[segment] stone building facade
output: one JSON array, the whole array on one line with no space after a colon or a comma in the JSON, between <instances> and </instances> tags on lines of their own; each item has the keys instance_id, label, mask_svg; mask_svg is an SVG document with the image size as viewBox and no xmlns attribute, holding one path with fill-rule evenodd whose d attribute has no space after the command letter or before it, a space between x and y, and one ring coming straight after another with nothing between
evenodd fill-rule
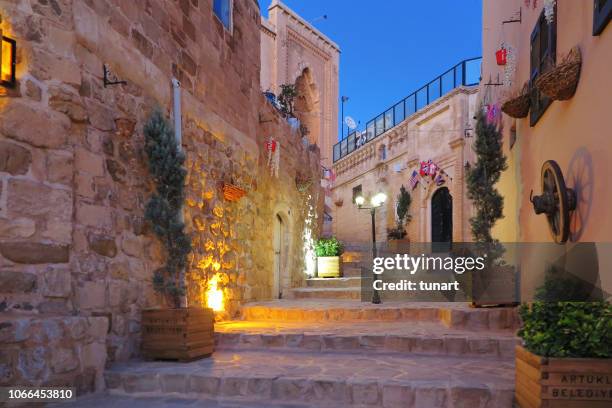
<instances>
[{"instance_id":1,"label":"stone building facade","mask_svg":"<svg viewBox=\"0 0 612 408\"><path fill-rule=\"evenodd\" d=\"M262 58L261 81L262 90L278 93L282 84L295 84L300 95L296 102L296 115L307 129L310 142L319 146L322 153L322 164L327 168L331 167L331 153L333 144L337 142L338 126L339 68L340 49L332 40L301 17L279 0L272 0L268 10L268 19L262 18L261 29L261 48Z\"/></svg>"},{"instance_id":2,"label":"stone building facade","mask_svg":"<svg viewBox=\"0 0 612 408\"><path fill-rule=\"evenodd\" d=\"M139 353L141 309L164 304L152 287L153 272L165 262L165 252L144 218L144 208L152 189L143 148L143 127L153 108L172 116L172 77L181 82L183 149L186 154L187 181L184 219L194 247L187 270L189 306L205 305L207 280L219 273L224 297L224 316L233 316L242 302L276 297L304 280L304 242L317 235L320 207L320 151L294 131L260 93L260 15L256 0L234 0L229 29L214 14L211 0L149 1L96 0L18 1L1 0L2 33L17 41L16 85L2 90L0 101L0 384L75 385L81 391L103 388L102 371L106 362L125 360ZM248 193L236 203L225 200L221 189L227 182L243 187ZM278 175L269 169L266 142L275 139L279 155ZM126 83L104 86L103 64L114 73L109 79ZM273 246L275 225L282 235L278 249ZM295 179L311 181L297 188Z\"/></svg>"},{"instance_id":3,"label":"stone building facade","mask_svg":"<svg viewBox=\"0 0 612 408\"><path fill-rule=\"evenodd\" d=\"M459 87L408 117L403 121L335 162L333 168L336 178L332 191L333 203L333 233L342 241L348 244L363 244L371 241L371 220L369 215L358 209L353 200L355 194L362 194L367 200L376 193L384 192L389 200L376 212L376 242L386 242L388 229L396 226L395 209L400 188L403 184L411 194L412 201L409 212L412 218L406 229L411 242L431 242L436 232L432 224L439 225L441 215L432 210L432 202L442 195L450 196L451 212L444 215L446 224L452 225L452 242L471 242L469 222L472 212L472 206L466 195L465 164L474 160L474 154L471 148L473 119L476 107L477 87ZM411 190L410 183L412 172L420 170L420 163L430 160L446 173L439 185L429 176L419 178L419 183Z\"/></svg>"}]
</instances>

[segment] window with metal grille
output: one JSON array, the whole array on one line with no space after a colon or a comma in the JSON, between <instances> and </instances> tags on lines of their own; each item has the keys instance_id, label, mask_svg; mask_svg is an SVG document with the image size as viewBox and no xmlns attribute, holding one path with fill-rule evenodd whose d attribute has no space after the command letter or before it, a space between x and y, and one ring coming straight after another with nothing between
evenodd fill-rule
<instances>
[{"instance_id":1,"label":"window with metal grille","mask_svg":"<svg viewBox=\"0 0 612 408\"><path fill-rule=\"evenodd\" d=\"M356 196L357 197L362 196L362 185L358 185L358 186L353 187L352 192L352 202L355 203Z\"/></svg>"},{"instance_id":2,"label":"window with metal grille","mask_svg":"<svg viewBox=\"0 0 612 408\"><path fill-rule=\"evenodd\" d=\"M612 17L612 0L594 0L594 6L593 29L593 35L598 36L605 28Z\"/></svg>"},{"instance_id":3,"label":"window with metal grille","mask_svg":"<svg viewBox=\"0 0 612 408\"><path fill-rule=\"evenodd\" d=\"M552 102L549 98L544 97L537 89L534 84L535 79L541 74L554 66L556 58L557 17L550 23L547 22L543 11L537 22L531 35L531 69L530 80L531 96L530 119L530 125L534 126Z\"/></svg>"}]
</instances>

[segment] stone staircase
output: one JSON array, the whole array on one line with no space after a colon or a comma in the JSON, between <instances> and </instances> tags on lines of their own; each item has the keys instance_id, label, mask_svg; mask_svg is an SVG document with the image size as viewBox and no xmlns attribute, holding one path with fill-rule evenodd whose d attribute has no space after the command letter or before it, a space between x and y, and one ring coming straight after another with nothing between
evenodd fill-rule
<instances>
[{"instance_id":1,"label":"stone staircase","mask_svg":"<svg viewBox=\"0 0 612 408\"><path fill-rule=\"evenodd\" d=\"M361 263L363 259L363 254L359 251L345 252L342 256L342 278L311 278L306 280L306 287L291 290L291 296L296 299L354 299L356 300L361 298Z\"/></svg>"},{"instance_id":2,"label":"stone staircase","mask_svg":"<svg viewBox=\"0 0 612 408\"><path fill-rule=\"evenodd\" d=\"M499 408L512 407L514 380L514 347L518 342L514 335L518 320L515 309L471 309L466 304L391 302L378 305L351 300L305 300L264 301L243 306L241 320L216 323L216 349L212 357L190 363L160 362L133 362L113 365L105 373L107 389L113 398L123 398L139 401L157 396L204 406L263 407L360 407L457 408L462 407ZM336 289L352 286L350 282L338 280ZM318 288L319 282L313 281L308 288Z\"/></svg>"},{"instance_id":3,"label":"stone staircase","mask_svg":"<svg viewBox=\"0 0 612 408\"><path fill-rule=\"evenodd\" d=\"M293 289L290 292L290 298L299 299L352 299L356 300L362 298L362 273L369 278L371 258L367 249L354 247L354 249L343 253L341 266L342 278L314 278L306 279L306 287ZM388 300L420 301L425 300L425 295L428 301L444 302L448 301L444 294L439 292L429 292L425 294L417 292L413 293L402 292L396 294L388 293L384 295L392 298ZM419 281L432 282L438 282L455 280L451 273L442 274L436 273L419 273L416 277ZM459 292L456 300L466 300L465 293Z\"/></svg>"}]
</instances>

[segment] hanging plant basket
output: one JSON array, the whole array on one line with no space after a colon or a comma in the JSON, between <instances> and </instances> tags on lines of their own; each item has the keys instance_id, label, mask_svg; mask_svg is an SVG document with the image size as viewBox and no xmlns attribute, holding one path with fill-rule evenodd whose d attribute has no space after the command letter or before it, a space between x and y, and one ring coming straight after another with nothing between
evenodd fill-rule
<instances>
[{"instance_id":1,"label":"hanging plant basket","mask_svg":"<svg viewBox=\"0 0 612 408\"><path fill-rule=\"evenodd\" d=\"M507 61L507 49L504 47L502 47L498 50L497 50L495 54L496 56L497 65L502 66L506 65Z\"/></svg>"},{"instance_id":2,"label":"hanging plant basket","mask_svg":"<svg viewBox=\"0 0 612 408\"><path fill-rule=\"evenodd\" d=\"M516 118L525 118L528 114L530 106L530 95L528 91L528 87L529 86L525 85L519 95L506 100L502 105L501 108L502 111L511 117Z\"/></svg>"},{"instance_id":3,"label":"hanging plant basket","mask_svg":"<svg viewBox=\"0 0 612 408\"><path fill-rule=\"evenodd\" d=\"M334 204L338 207L342 207L343 203L343 199L341 198L334 200Z\"/></svg>"},{"instance_id":4,"label":"hanging plant basket","mask_svg":"<svg viewBox=\"0 0 612 408\"><path fill-rule=\"evenodd\" d=\"M235 185L227 183L224 183L223 188L223 192L225 200L235 202L239 200L248 193L243 189Z\"/></svg>"},{"instance_id":5,"label":"hanging plant basket","mask_svg":"<svg viewBox=\"0 0 612 408\"><path fill-rule=\"evenodd\" d=\"M563 59L562 62L549 71L539 76L535 81L535 85L539 91L546 96L554 100L566 100L571 98L575 93L579 80L582 60L580 50L576 45Z\"/></svg>"}]
</instances>

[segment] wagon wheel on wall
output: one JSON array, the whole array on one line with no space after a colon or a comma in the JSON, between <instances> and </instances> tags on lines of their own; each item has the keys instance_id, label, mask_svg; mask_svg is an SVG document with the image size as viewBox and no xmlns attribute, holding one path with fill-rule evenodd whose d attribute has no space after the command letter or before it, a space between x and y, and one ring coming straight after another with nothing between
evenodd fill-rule
<instances>
[{"instance_id":1,"label":"wagon wheel on wall","mask_svg":"<svg viewBox=\"0 0 612 408\"><path fill-rule=\"evenodd\" d=\"M576 209L576 194L574 190L566 186L560 167L554 160L549 160L543 163L541 174L541 181L542 195L538 196L533 196L533 190L529 199L533 203L535 214L545 213L547 218L551 234L555 242L561 244L566 242L569 236L570 218L570 212Z\"/></svg>"}]
</instances>

